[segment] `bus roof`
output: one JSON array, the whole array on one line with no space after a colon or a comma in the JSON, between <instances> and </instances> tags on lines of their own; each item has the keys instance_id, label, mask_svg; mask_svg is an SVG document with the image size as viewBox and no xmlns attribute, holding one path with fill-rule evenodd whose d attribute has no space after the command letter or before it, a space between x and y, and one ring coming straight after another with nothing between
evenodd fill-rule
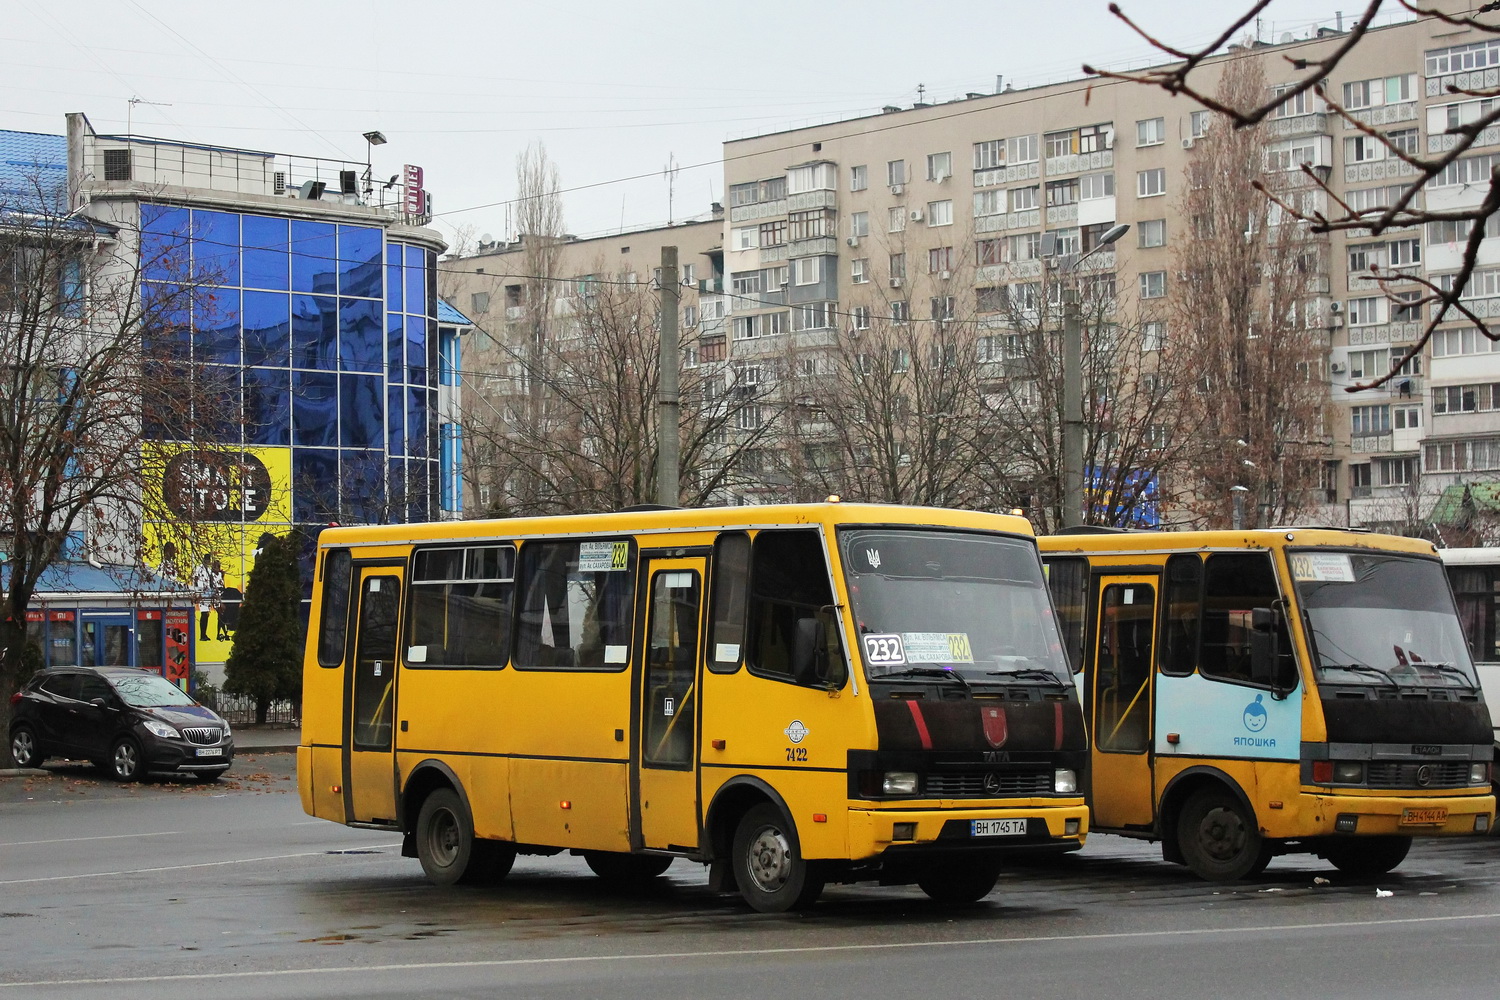
<instances>
[{"instance_id":1,"label":"bus roof","mask_svg":"<svg viewBox=\"0 0 1500 1000\"><path fill-rule=\"evenodd\" d=\"M1044 536L1037 540L1044 553L1085 553L1114 554L1162 552L1188 550L1259 549L1312 546L1343 548L1366 548L1430 556L1436 554L1435 546L1427 540L1338 528L1285 526L1276 528L1171 532L1159 531Z\"/></svg>"},{"instance_id":2,"label":"bus roof","mask_svg":"<svg viewBox=\"0 0 1500 1000\"><path fill-rule=\"evenodd\" d=\"M818 503L710 507L627 511L600 513L326 528L319 536L319 547L356 544L395 545L417 542L523 538L529 536L588 534L630 534L797 525L892 524L950 527L1003 532L1032 538L1034 532L1027 518L1015 515L952 509L834 501Z\"/></svg>"}]
</instances>

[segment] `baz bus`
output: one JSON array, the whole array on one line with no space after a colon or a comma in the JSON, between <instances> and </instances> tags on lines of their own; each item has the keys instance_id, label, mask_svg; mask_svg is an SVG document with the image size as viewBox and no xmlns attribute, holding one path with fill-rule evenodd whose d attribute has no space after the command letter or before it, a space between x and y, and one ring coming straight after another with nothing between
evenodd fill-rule
<instances>
[{"instance_id":1,"label":"baz bus","mask_svg":"<svg viewBox=\"0 0 1500 1000\"><path fill-rule=\"evenodd\" d=\"M1259 873L1277 853L1312 852L1351 874L1380 874L1402 862L1414 837L1486 833L1493 821L1491 724L1445 576L1433 546L1424 541L1333 529L1286 528L1227 532L1091 532L1043 538L1040 546L1090 723L1093 750L1086 790L1094 830L1160 841L1166 860L1185 864L1206 880L1233 880Z\"/></svg>"},{"instance_id":2,"label":"baz bus","mask_svg":"<svg viewBox=\"0 0 1500 1000\"><path fill-rule=\"evenodd\" d=\"M327 529L320 535L304 677L299 786L305 812L349 825L394 830L434 883L503 878L517 855L578 853L600 877L627 881L654 878L679 857L705 864L714 887L740 893L758 911L780 911L812 902L827 881L916 884L938 901L969 902L990 892L1007 851L1077 849L1088 823L1076 776L1088 757L1083 721L1028 522L1009 515L834 503L681 510Z\"/></svg>"}]
</instances>

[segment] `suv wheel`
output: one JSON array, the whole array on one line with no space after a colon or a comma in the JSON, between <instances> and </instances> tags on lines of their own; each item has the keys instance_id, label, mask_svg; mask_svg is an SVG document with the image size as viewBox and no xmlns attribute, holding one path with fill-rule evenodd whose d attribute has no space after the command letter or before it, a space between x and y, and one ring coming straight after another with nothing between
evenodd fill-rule
<instances>
[{"instance_id":1,"label":"suv wheel","mask_svg":"<svg viewBox=\"0 0 1500 1000\"><path fill-rule=\"evenodd\" d=\"M124 782L138 780L141 774L141 752L138 744L133 739L126 737L116 741L112 748L109 765L111 774L116 780Z\"/></svg>"},{"instance_id":2,"label":"suv wheel","mask_svg":"<svg viewBox=\"0 0 1500 1000\"><path fill-rule=\"evenodd\" d=\"M11 753L16 766L20 768L36 768L46 759L39 746L35 733L29 725L19 724L13 730L11 736Z\"/></svg>"}]
</instances>

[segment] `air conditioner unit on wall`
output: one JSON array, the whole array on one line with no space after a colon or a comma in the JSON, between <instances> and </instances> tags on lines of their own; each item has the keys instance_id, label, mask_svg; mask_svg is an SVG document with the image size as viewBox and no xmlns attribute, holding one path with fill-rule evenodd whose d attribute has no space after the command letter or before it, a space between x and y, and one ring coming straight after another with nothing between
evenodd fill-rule
<instances>
[{"instance_id":1,"label":"air conditioner unit on wall","mask_svg":"<svg viewBox=\"0 0 1500 1000\"><path fill-rule=\"evenodd\" d=\"M846 245L852 248L859 246L859 238L851 236L846 241Z\"/></svg>"},{"instance_id":2,"label":"air conditioner unit on wall","mask_svg":"<svg viewBox=\"0 0 1500 1000\"><path fill-rule=\"evenodd\" d=\"M900 288L902 285L902 278L898 277L891 277L889 280L890 287L895 288Z\"/></svg>"},{"instance_id":3,"label":"air conditioner unit on wall","mask_svg":"<svg viewBox=\"0 0 1500 1000\"><path fill-rule=\"evenodd\" d=\"M1194 145L1195 141L1195 137L1184 137L1181 141L1181 145L1183 149L1191 149Z\"/></svg>"},{"instance_id":4,"label":"air conditioner unit on wall","mask_svg":"<svg viewBox=\"0 0 1500 1000\"><path fill-rule=\"evenodd\" d=\"M1330 372L1334 374L1340 374L1344 373L1346 366L1342 363L1338 362L1330 363Z\"/></svg>"},{"instance_id":5,"label":"air conditioner unit on wall","mask_svg":"<svg viewBox=\"0 0 1500 1000\"><path fill-rule=\"evenodd\" d=\"M910 220L914 222L920 222L923 218L923 212L919 209L910 211Z\"/></svg>"},{"instance_id":6,"label":"air conditioner unit on wall","mask_svg":"<svg viewBox=\"0 0 1500 1000\"><path fill-rule=\"evenodd\" d=\"M890 192L895 195L901 195L904 191L904 185L899 183L890 185Z\"/></svg>"}]
</instances>

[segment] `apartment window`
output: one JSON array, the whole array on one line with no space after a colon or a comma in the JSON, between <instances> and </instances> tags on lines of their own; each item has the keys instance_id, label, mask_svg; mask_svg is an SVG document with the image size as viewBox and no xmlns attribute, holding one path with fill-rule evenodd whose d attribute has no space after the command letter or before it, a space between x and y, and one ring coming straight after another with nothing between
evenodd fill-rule
<instances>
[{"instance_id":1,"label":"apartment window","mask_svg":"<svg viewBox=\"0 0 1500 1000\"><path fill-rule=\"evenodd\" d=\"M811 257L798 259L792 262L795 284L802 286L816 284L822 279L822 257Z\"/></svg>"},{"instance_id":2,"label":"apartment window","mask_svg":"<svg viewBox=\"0 0 1500 1000\"><path fill-rule=\"evenodd\" d=\"M1386 137L1394 149L1409 155L1415 155L1418 151L1418 144L1419 136L1416 127L1390 131Z\"/></svg>"},{"instance_id":3,"label":"apartment window","mask_svg":"<svg viewBox=\"0 0 1500 1000\"><path fill-rule=\"evenodd\" d=\"M731 293L737 296L749 296L758 295L763 289L762 274L758 271L731 274Z\"/></svg>"},{"instance_id":4,"label":"apartment window","mask_svg":"<svg viewBox=\"0 0 1500 1000\"><path fill-rule=\"evenodd\" d=\"M868 188L868 165L857 165L850 168L850 191L862 191Z\"/></svg>"},{"instance_id":5,"label":"apartment window","mask_svg":"<svg viewBox=\"0 0 1500 1000\"><path fill-rule=\"evenodd\" d=\"M1072 178L1058 181L1048 182L1045 187L1047 207L1053 207L1074 204L1079 200L1080 187L1078 178Z\"/></svg>"},{"instance_id":6,"label":"apartment window","mask_svg":"<svg viewBox=\"0 0 1500 1000\"><path fill-rule=\"evenodd\" d=\"M1386 246L1389 267L1398 267L1418 264L1421 260L1421 245L1418 239L1403 239L1392 241Z\"/></svg>"},{"instance_id":7,"label":"apartment window","mask_svg":"<svg viewBox=\"0 0 1500 1000\"><path fill-rule=\"evenodd\" d=\"M1432 187L1471 185L1487 185L1493 170L1500 161L1500 154L1484 154L1475 156L1463 157L1450 163L1439 172L1429 183Z\"/></svg>"},{"instance_id":8,"label":"apartment window","mask_svg":"<svg viewBox=\"0 0 1500 1000\"><path fill-rule=\"evenodd\" d=\"M1165 296L1166 271L1161 271L1141 272L1139 276L1140 299L1153 299Z\"/></svg>"},{"instance_id":9,"label":"apartment window","mask_svg":"<svg viewBox=\"0 0 1500 1000\"><path fill-rule=\"evenodd\" d=\"M1077 133L1073 130L1048 133L1044 135L1045 157L1052 158L1071 155L1077 151L1076 143Z\"/></svg>"},{"instance_id":10,"label":"apartment window","mask_svg":"<svg viewBox=\"0 0 1500 1000\"><path fill-rule=\"evenodd\" d=\"M1273 117L1280 118L1293 117L1326 110L1326 106L1311 89L1292 94L1287 94L1296 86L1291 84L1273 86L1273 96L1278 97L1288 95L1276 108Z\"/></svg>"},{"instance_id":11,"label":"apartment window","mask_svg":"<svg viewBox=\"0 0 1500 1000\"><path fill-rule=\"evenodd\" d=\"M942 152L927 154L927 177L928 181L940 182L946 180L952 175L951 158L951 152Z\"/></svg>"},{"instance_id":12,"label":"apartment window","mask_svg":"<svg viewBox=\"0 0 1500 1000\"><path fill-rule=\"evenodd\" d=\"M1054 239L1054 254L1058 256L1069 256L1081 253L1081 247L1080 230L1075 228L1059 230L1051 232Z\"/></svg>"},{"instance_id":13,"label":"apartment window","mask_svg":"<svg viewBox=\"0 0 1500 1000\"><path fill-rule=\"evenodd\" d=\"M858 258L851 260L851 281L856 284L865 283L869 281L869 258Z\"/></svg>"},{"instance_id":14,"label":"apartment window","mask_svg":"<svg viewBox=\"0 0 1500 1000\"><path fill-rule=\"evenodd\" d=\"M1035 210L1039 208L1039 187L1034 185L1027 187L1010 190L1011 212L1017 212Z\"/></svg>"},{"instance_id":15,"label":"apartment window","mask_svg":"<svg viewBox=\"0 0 1500 1000\"><path fill-rule=\"evenodd\" d=\"M929 273L937 274L951 271L953 267L953 246L933 248L929 249Z\"/></svg>"},{"instance_id":16,"label":"apartment window","mask_svg":"<svg viewBox=\"0 0 1500 1000\"><path fill-rule=\"evenodd\" d=\"M1041 234L1037 232L1033 232L1006 237L1006 255L1008 260L1012 262L1022 262L1036 259L1040 256Z\"/></svg>"},{"instance_id":17,"label":"apartment window","mask_svg":"<svg viewBox=\"0 0 1500 1000\"><path fill-rule=\"evenodd\" d=\"M1350 483L1352 495L1356 497L1368 496L1372 481L1371 467L1369 463L1350 464Z\"/></svg>"},{"instance_id":18,"label":"apartment window","mask_svg":"<svg viewBox=\"0 0 1500 1000\"><path fill-rule=\"evenodd\" d=\"M682 265L680 273L682 282L688 285L693 284L695 275L695 265L691 263L687 263Z\"/></svg>"},{"instance_id":19,"label":"apartment window","mask_svg":"<svg viewBox=\"0 0 1500 1000\"><path fill-rule=\"evenodd\" d=\"M1351 408L1351 432L1353 436L1387 433L1391 430L1390 413L1390 405L1355 406Z\"/></svg>"},{"instance_id":20,"label":"apartment window","mask_svg":"<svg viewBox=\"0 0 1500 1000\"><path fill-rule=\"evenodd\" d=\"M973 214L976 218L1003 215L1006 210L1006 192L1002 189L975 191L973 198L974 210Z\"/></svg>"},{"instance_id":21,"label":"apartment window","mask_svg":"<svg viewBox=\"0 0 1500 1000\"><path fill-rule=\"evenodd\" d=\"M928 225L933 227L951 225L953 221L953 204L951 200L943 200L928 203L927 207Z\"/></svg>"},{"instance_id":22,"label":"apartment window","mask_svg":"<svg viewBox=\"0 0 1500 1000\"><path fill-rule=\"evenodd\" d=\"M1500 352L1500 342L1493 341L1473 326L1433 331L1431 341L1433 357L1443 357L1487 353L1494 351Z\"/></svg>"},{"instance_id":23,"label":"apartment window","mask_svg":"<svg viewBox=\"0 0 1500 1000\"><path fill-rule=\"evenodd\" d=\"M1347 256L1349 271L1367 271L1374 265L1379 265L1382 249L1381 244L1361 244L1348 247Z\"/></svg>"},{"instance_id":24,"label":"apartment window","mask_svg":"<svg viewBox=\"0 0 1500 1000\"><path fill-rule=\"evenodd\" d=\"M1348 356L1349 375L1353 379L1363 379L1385 374L1389 356L1388 349L1380 350L1351 351Z\"/></svg>"},{"instance_id":25,"label":"apartment window","mask_svg":"<svg viewBox=\"0 0 1500 1000\"><path fill-rule=\"evenodd\" d=\"M836 311L836 303L820 302L803 305L792 311L793 331L824 329L832 327Z\"/></svg>"},{"instance_id":26,"label":"apartment window","mask_svg":"<svg viewBox=\"0 0 1500 1000\"><path fill-rule=\"evenodd\" d=\"M1114 174L1110 172L1101 173L1085 174L1079 180L1081 200L1087 201L1114 197Z\"/></svg>"},{"instance_id":27,"label":"apartment window","mask_svg":"<svg viewBox=\"0 0 1500 1000\"><path fill-rule=\"evenodd\" d=\"M983 142L975 143L973 147L975 170L984 170L997 168L1005 165L1005 140L990 140Z\"/></svg>"},{"instance_id":28,"label":"apartment window","mask_svg":"<svg viewBox=\"0 0 1500 1000\"><path fill-rule=\"evenodd\" d=\"M1144 351L1150 352L1164 350L1166 339L1166 330L1164 321L1147 321L1142 327L1142 347Z\"/></svg>"},{"instance_id":29,"label":"apartment window","mask_svg":"<svg viewBox=\"0 0 1500 1000\"><path fill-rule=\"evenodd\" d=\"M1113 221L1108 221L1081 227L1081 251L1087 253L1099 246L1102 238L1114 225Z\"/></svg>"},{"instance_id":30,"label":"apartment window","mask_svg":"<svg viewBox=\"0 0 1500 1000\"><path fill-rule=\"evenodd\" d=\"M1156 168L1150 170L1140 171L1137 175L1137 193L1139 198L1151 197L1164 195L1166 190L1164 168Z\"/></svg>"},{"instance_id":31,"label":"apartment window","mask_svg":"<svg viewBox=\"0 0 1500 1000\"><path fill-rule=\"evenodd\" d=\"M853 212L850 217L850 235L853 237L864 237L869 235L868 212Z\"/></svg>"},{"instance_id":32,"label":"apartment window","mask_svg":"<svg viewBox=\"0 0 1500 1000\"><path fill-rule=\"evenodd\" d=\"M1416 73L1347 83L1343 85L1343 104L1347 110L1356 110L1377 106L1414 100L1416 95Z\"/></svg>"},{"instance_id":33,"label":"apartment window","mask_svg":"<svg viewBox=\"0 0 1500 1000\"><path fill-rule=\"evenodd\" d=\"M1017 164L1038 161L1039 142L1036 134L1013 137L1007 140L1007 160L1009 164Z\"/></svg>"},{"instance_id":34,"label":"apartment window","mask_svg":"<svg viewBox=\"0 0 1500 1000\"><path fill-rule=\"evenodd\" d=\"M1377 461L1378 485L1383 487L1406 486L1411 486L1416 477L1416 458L1384 458Z\"/></svg>"},{"instance_id":35,"label":"apartment window","mask_svg":"<svg viewBox=\"0 0 1500 1000\"><path fill-rule=\"evenodd\" d=\"M834 164L826 162L795 167L787 170L787 191L792 194L803 193L816 190L834 190L836 185L836 168Z\"/></svg>"},{"instance_id":36,"label":"apartment window","mask_svg":"<svg viewBox=\"0 0 1500 1000\"><path fill-rule=\"evenodd\" d=\"M131 180L131 151L128 147L123 149L107 149L103 151L104 165L104 180L109 181Z\"/></svg>"},{"instance_id":37,"label":"apartment window","mask_svg":"<svg viewBox=\"0 0 1500 1000\"><path fill-rule=\"evenodd\" d=\"M1372 325L1386 322L1386 300L1380 296L1372 296L1346 300L1347 322L1352 326Z\"/></svg>"},{"instance_id":38,"label":"apartment window","mask_svg":"<svg viewBox=\"0 0 1500 1000\"><path fill-rule=\"evenodd\" d=\"M1489 40L1427 51L1425 61L1425 74L1428 78L1453 73L1458 73L1500 65L1500 39Z\"/></svg>"},{"instance_id":39,"label":"apartment window","mask_svg":"<svg viewBox=\"0 0 1500 1000\"><path fill-rule=\"evenodd\" d=\"M1004 240L999 238L977 240L975 253L977 265L982 267L996 265L1002 263L1004 259Z\"/></svg>"},{"instance_id":40,"label":"apartment window","mask_svg":"<svg viewBox=\"0 0 1500 1000\"><path fill-rule=\"evenodd\" d=\"M1158 117L1137 122L1137 143L1138 147L1158 145L1165 142L1165 135L1164 118Z\"/></svg>"},{"instance_id":41,"label":"apartment window","mask_svg":"<svg viewBox=\"0 0 1500 1000\"><path fill-rule=\"evenodd\" d=\"M955 296L937 296L930 298L930 317L936 321L949 321L955 317L956 301Z\"/></svg>"},{"instance_id":42,"label":"apartment window","mask_svg":"<svg viewBox=\"0 0 1500 1000\"><path fill-rule=\"evenodd\" d=\"M1422 409L1420 405L1400 406L1393 407L1393 427L1397 430L1413 430L1421 428L1421 417Z\"/></svg>"},{"instance_id":43,"label":"apartment window","mask_svg":"<svg viewBox=\"0 0 1500 1000\"><path fill-rule=\"evenodd\" d=\"M851 328L855 330L866 330L870 329L871 321L871 310L869 306L854 306L851 312Z\"/></svg>"},{"instance_id":44,"label":"apartment window","mask_svg":"<svg viewBox=\"0 0 1500 1000\"><path fill-rule=\"evenodd\" d=\"M1203 110L1189 113L1189 122L1190 135L1194 138L1201 138L1206 135L1211 124L1210 112Z\"/></svg>"},{"instance_id":45,"label":"apartment window","mask_svg":"<svg viewBox=\"0 0 1500 1000\"><path fill-rule=\"evenodd\" d=\"M765 333L769 336L786 333L789 326L789 314L785 310L763 315L765 322L764 327Z\"/></svg>"},{"instance_id":46,"label":"apartment window","mask_svg":"<svg viewBox=\"0 0 1500 1000\"><path fill-rule=\"evenodd\" d=\"M900 205L888 209L888 232L903 232L906 226L907 214L904 206Z\"/></svg>"},{"instance_id":47,"label":"apartment window","mask_svg":"<svg viewBox=\"0 0 1500 1000\"><path fill-rule=\"evenodd\" d=\"M1358 135L1345 138L1345 163L1369 162L1385 159L1388 151L1385 145L1376 136L1362 135Z\"/></svg>"},{"instance_id":48,"label":"apartment window","mask_svg":"<svg viewBox=\"0 0 1500 1000\"><path fill-rule=\"evenodd\" d=\"M762 427L762 418L761 407L757 405L748 405L739 407L736 413L737 427L741 430L754 430Z\"/></svg>"},{"instance_id":49,"label":"apartment window","mask_svg":"<svg viewBox=\"0 0 1500 1000\"><path fill-rule=\"evenodd\" d=\"M1165 220L1161 219L1141 221L1138 225L1138 244L1142 248L1162 247L1165 243Z\"/></svg>"},{"instance_id":50,"label":"apartment window","mask_svg":"<svg viewBox=\"0 0 1500 1000\"><path fill-rule=\"evenodd\" d=\"M836 235L835 213L827 210L791 212L788 219L788 236L791 241L804 240Z\"/></svg>"},{"instance_id":51,"label":"apartment window","mask_svg":"<svg viewBox=\"0 0 1500 1000\"><path fill-rule=\"evenodd\" d=\"M692 305L683 306L682 313L682 327L685 329L691 329L697 326L698 320L698 310L696 306Z\"/></svg>"},{"instance_id":52,"label":"apartment window","mask_svg":"<svg viewBox=\"0 0 1500 1000\"><path fill-rule=\"evenodd\" d=\"M735 228L732 232L732 243L735 250L747 250L757 248L760 244L759 238L760 232L759 227L751 226L747 227Z\"/></svg>"},{"instance_id":53,"label":"apartment window","mask_svg":"<svg viewBox=\"0 0 1500 1000\"><path fill-rule=\"evenodd\" d=\"M785 219L761 224L759 228L759 245L768 248L786 244L788 233L788 223Z\"/></svg>"},{"instance_id":54,"label":"apartment window","mask_svg":"<svg viewBox=\"0 0 1500 1000\"><path fill-rule=\"evenodd\" d=\"M488 313L490 295L486 292L477 292L471 294L471 310L477 314Z\"/></svg>"},{"instance_id":55,"label":"apartment window","mask_svg":"<svg viewBox=\"0 0 1500 1000\"><path fill-rule=\"evenodd\" d=\"M1005 293L1002 287L981 287L976 289L976 310L981 313L992 313L1004 311L1005 306Z\"/></svg>"},{"instance_id":56,"label":"apartment window","mask_svg":"<svg viewBox=\"0 0 1500 1000\"><path fill-rule=\"evenodd\" d=\"M906 183L906 164L904 160L893 160L887 162L887 184L893 186L898 185L902 185Z\"/></svg>"},{"instance_id":57,"label":"apartment window","mask_svg":"<svg viewBox=\"0 0 1500 1000\"><path fill-rule=\"evenodd\" d=\"M894 279L904 279L906 276L906 257L904 252L889 254L888 263L888 276Z\"/></svg>"},{"instance_id":58,"label":"apartment window","mask_svg":"<svg viewBox=\"0 0 1500 1000\"><path fill-rule=\"evenodd\" d=\"M1078 138L1077 147L1079 152L1084 154L1109 150L1113 148L1114 130L1112 123L1102 123L1082 127L1078 131Z\"/></svg>"},{"instance_id":59,"label":"apartment window","mask_svg":"<svg viewBox=\"0 0 1500 1000\"><path fill-rule=\"evenodd\" d=\"M1035 282L1024 282L1008 286L1008 294L1011 307L1022 312L1033 312L1037 309L1040 298L1040 284Z\"/></svg>"},{"instance_id":60,"label":"apartment window","mask_svg":"<svg viewBox=\"0 0 1500 1000\"><path fill-rule=\"evenodd\" d=\"M906 323L909 319L909 303L904 300L893 300L890 304L892 322L897 323Z\"/></svg>"}]
</instances>

